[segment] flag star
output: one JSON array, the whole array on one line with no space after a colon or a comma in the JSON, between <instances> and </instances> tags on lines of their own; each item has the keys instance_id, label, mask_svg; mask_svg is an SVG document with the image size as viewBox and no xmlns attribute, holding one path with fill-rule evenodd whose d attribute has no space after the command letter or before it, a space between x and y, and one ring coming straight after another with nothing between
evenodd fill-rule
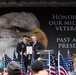
<instances>
[{"instance_id":1,"label":"flag star","mask_svg":"<svg viewBox=\"0 0 76 75\"><path fill-rule=\"evenodd\" d=\"M50 51L50 74L52 75L56 75L56 65L54 59L54 58L51 53Z\"/></svg>"},{"instance_id":2,"label":"flag star","mask_svg":"<svg viewBox=\"0 0 76 75\"><path fill-rule=\"evenodd\" d=\"M25 68L23 56L21 56L21 62L20 62L22 67L22 71L23 75L26 75L26 70L25 69L27 68Z\"/></svg>"},{"instance_id":3,"label":"flag star","mask_svg":"<svg viewBox=\"0 0 76 75\"><path fill-rule=\"evenodd\" d=\"M5 53L4 57L5 61L5 67L7 67L8 63L12 61L10 57L8 57Z\"/></svg>"}]
</instances>

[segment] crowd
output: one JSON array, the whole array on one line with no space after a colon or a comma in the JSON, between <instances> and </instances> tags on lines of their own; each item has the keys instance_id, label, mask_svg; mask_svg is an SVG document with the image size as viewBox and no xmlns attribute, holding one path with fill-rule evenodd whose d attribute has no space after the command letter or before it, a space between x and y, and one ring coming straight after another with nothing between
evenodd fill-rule
<instances>
[{"instance_id":1,"label":"crowd","mask_svg":"<svg viewBox=\"0 0 76 75\"><path fill-rule=\"evenodd\" d=\"M23 57L24 63L24 65L26 73L27 75L28 70L27 72L28 68L29 67L31 75L49 75L50 74L49 71L46 70L44 66L44 63L40 60L37 59L40 57L40 54L37 54L38 50L44 50L45 48L42 43L38 41L36 36L34 35L30 37L32 38L28 37L30 36L24 35L22 41L17 44L16 51L18 54L18 62L16 61L12 61L9 63L8 63L7 67L7 71L6 75L24 75L22 71L22 67L20 63L21 63L21 57ZM74 70L74 71L71 72L70 75L76 75L76 54L71 54L71 59ZM26 46L27 47L28 46L32 46L32 54L27 54ZM5 75L3 67L1 67L0 70L0 75ZM54 54L51 55L55 58L54 59L56 67L58 67L58 60L56 60ZM32 63L31 64L32 56L33 55L35 56L33 57L34 59ZM52 58L51 61L53 63L54 63ZM31 38L31 42L30 40ZM52 73L51 75L53 75Z\"/></svg>"},{"instance_id":2,"label":"crowd","mask_svg":"<svg viewBox=\"0 0 76 75\"><path fill-rule=\"evenodd\" d=\"M0 69L0 73L2 73L0 75L24 75L22 71L22 66L20 65L21 64L15 61L10 61L12 62L8 63L7 68L7 73L4 72L3 69ZM33 61L33 62L30 66L30 67L31 74L29 75L49 75L48 71L46 70L45 69L42 61L38 60L37 60ZM25 74L27 75L27 73Z\"/></svg>"},{"instance_id":3,"label":"crowd","mask_svg":"<svg viewBox=\"0 0 76 75\"><path fill-rule=\"evenodd\" d=\"M22 67L20 63L16 61L10 61L12 62L8 63L7 68L7 73L4 73L4 71L2 67L0 69L0 75L24 75L22 71ZM42 61L38 60L34 60L30 65L30 69L31 73L30 75L52 75L54 74L50 74L50 72L45 69L44 64ZM72 60L73 64L72 62L74 70L75 71L73 71L69 74L67 75L76 75L76 58L75 54L72 54L71 57L73 61ZM27 75L27 73L25 74ZM61 75L61 74L60 73L60 75Z\"/></svg>"}]
</instances>

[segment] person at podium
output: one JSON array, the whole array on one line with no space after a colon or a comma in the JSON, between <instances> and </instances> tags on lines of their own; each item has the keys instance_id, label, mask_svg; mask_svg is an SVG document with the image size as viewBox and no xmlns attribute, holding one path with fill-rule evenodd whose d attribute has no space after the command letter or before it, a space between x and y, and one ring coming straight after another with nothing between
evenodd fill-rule
<instances>
[{"instance_id":1,"label":"person at podium","mask_svg":"<svg viewBox=\"0 0 76 75\"><path fill-rule=\"evenodd\" d=\"M31 38L32 42L29 44L31 45L33 49L34 59L35 60L41 55L36 53L40 50L44 50L45 48L43 44L37 40L37 38L34 34Z\"/></svg>"}]
</instances>

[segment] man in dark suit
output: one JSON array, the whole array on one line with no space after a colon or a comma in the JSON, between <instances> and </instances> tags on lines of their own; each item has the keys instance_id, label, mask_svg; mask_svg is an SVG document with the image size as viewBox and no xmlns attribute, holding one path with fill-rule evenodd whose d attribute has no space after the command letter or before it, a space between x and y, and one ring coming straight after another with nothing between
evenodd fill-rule
<instances>
[{"instance_id":1,"label":"man in dark suit","mask_svg":"<svg viewBox=\"0 0 76 75\"><path fill-rule=\"evenodd\" d=\"M21 54L23 56L25 68L26 68L26 73L27 71L27 66L29 65L28 62L29 64L28 59L28 54L26 52L26 47L28 46L28 42L29 36L25 35L24 34L22 42L18 43L17 46L16 50L18 54L18 59L19 63L21 59Z\"/></svg>"},{"instance_id":2,"label":"man in dark suit","mask_svg":"<svg viewBox=\"0 0 76 75\"><path fill-rule=\"evenodd\" d=\"M40 50L44 50L45 49L43 45L43 44L38 41L36 36L34 34L31 38L32 42L31 43L32 47L33 47L34 59L36 59L41 55L39 55L36 53Z\"/></svg>"}]
</instances>

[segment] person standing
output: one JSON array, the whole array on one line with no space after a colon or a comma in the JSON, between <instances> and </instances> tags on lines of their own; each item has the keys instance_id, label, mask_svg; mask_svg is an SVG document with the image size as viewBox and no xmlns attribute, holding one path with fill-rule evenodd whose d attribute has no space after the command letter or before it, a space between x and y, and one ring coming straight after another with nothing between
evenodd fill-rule
<instances>
[{"instance_id":1,"label":"person standing","mask_svg":"<svg viewBox=\"0 0 76 75\"><path fill-rule=\"evenodd\" d=\"M21 70L22 68L20 64L15 61L10 61L12 62L8 63L7 68L7 74L3 74L6 75L21 75Z\"/></svg>"},{"instance_id":2,"label":"person standing","mask_svg":"<svg viewBox=\"0 0 76 75\"><path fill-rule=\"evenodd\" d=\"M44 69L44 67L43 62L39 60L35 60L31 65L31 69L32 75L49 75L48 71Z\"/></svg>"},{"instance_id":3,"label":"person standing","mask_svg":"<svg viewBox=\"0 0 76 75\"><path fill-rule=\"evenodd\" d=\"M74 71L69 74L71 75L76 75L76 56L73 61L73 65Z\"/></svg>"},{"instance_id":4,"label":"person standing","mask_svg":"<svg viewBox=\"0 0 76 75\"><path fill-rule=\"evenodd\" d=\"M27 72L27 68L29 64L28 65L29 61L28 58L29 56L26 52L26 48L29 44L28 45L29 36L25 35L24 34L22 41L23 42L18 43L16 49L16 50L18 54L18 60L20 63L21 59L21 54L23 56L25 68L26 68L26 72Z\"/></svg>"},{"instance_id":5,"label":"person standing","mask_svg":"<svg viewBox=\"0 0 76 75\"><path fill-rule=\"evenodd\" d=\"M45 48L43 44L38 41L36 36L34 34L31 38L32 42L29 44L33 47L34 59L34 60L38 58L38 57L41 56L36 53L40 50L44 50Z\"/></svg>"}]
</instances>

